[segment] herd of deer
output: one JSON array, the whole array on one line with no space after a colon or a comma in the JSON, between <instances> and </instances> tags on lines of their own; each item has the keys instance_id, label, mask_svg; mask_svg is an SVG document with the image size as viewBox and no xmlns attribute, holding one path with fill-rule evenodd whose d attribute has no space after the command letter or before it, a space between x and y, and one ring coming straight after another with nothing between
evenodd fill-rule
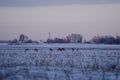
<instances>
[{"instance_id":1,"label":"herd of deer","mask_svg":"<svg viewBox=\"0 0 120 80\"><path fill-rule=\"evenodd\" d=\"M65 51L67 49L63 48L58 48L57 51ZM78 51L80 49L76 48L71 48L72 51ZM53 51L55 49L49 48L49 51ZM34 51L38 52L38 49L36 48L35 47ZM31 50L27 48L26 47L25 52L29 50Z\"/></svg>"}]
</instances>

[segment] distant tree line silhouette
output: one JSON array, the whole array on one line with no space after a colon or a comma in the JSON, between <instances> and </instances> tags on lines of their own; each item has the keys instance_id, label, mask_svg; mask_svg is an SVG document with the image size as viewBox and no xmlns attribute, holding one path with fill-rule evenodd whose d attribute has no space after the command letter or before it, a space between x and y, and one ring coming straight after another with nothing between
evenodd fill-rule
<instances>
[{"instance_id":1,"label":"distant tree line silhouette","mask_svg":"<svg viewBox=\"0 0 120 80\"><path fill-rule=\"evenodd\" d=\"M11 41L10 41L7 43L11 45L12 44L18 45L26 43L34 43L38 44L39 42L35 40L34 42L33 40L28 38L28 37L23 34L22 33L19 37L19 40L15 39Z\"/></svg>"},{"instance_id":2,"label":"distant tree line silhouette","mask_svg":"<svg viewBox=\"0 0 120 80\"><path fill-rule=\"evenodd\" d=\"M82 37L78 37L74 36L71 37L71 35L69 38L67 37L63 39L64 38L59 38L57 37L53 39L48 39L42 43L82 43L97 44L120 44L120 36L115 36L117 37L111 36L105 35L107 36L94 36L91 40L87 41L82 41ZM27 43L33 43L37 44L41 42L41 41L34 40L30 39L26 36L23 34L22 33L19 37L19 39L10 40L6 41L8 40L0 40L0 43L4 43L13 44L17 45ZM75 41L76 42L71 42L71 40ZM78 34L81 36L83 35ZM75 33L74 35L76 35Z\"/></svg>"},{"instance_id":3,"label":"distant tree line silhouette","mask_svg":"<svg viewBox=\"0 0 120 80\"><path fill-rule=\"evenodd\" d=\"M64 38L59 38L57 37L53 39L46 39L48 40L44 43L82 43L82 35L80 34L71 34L67 36L65 37L67 38L62 39Z\"/></svg>"},{"instance_id":4,"label":"distant tree line silhouette","mask_svg":"<svg viewBox=\"0 0 120 80\"><path fill-rule=\"evenodd\" d=\"M92 38L90 42L92 43L101 44L120 44L120 36L112 37L114 36L96 36Z\"/></svg>"},{"instance_id":5,"label":"distant tree line silhouette","mask_svg":"<svg viewBox=\"0 0 120 80\"><path fill-rule=\"evenodd\" d=\"M54 39L49 39L44 43L69 43L71 41L64 39L60 38L56 38Z\"/></svg>"}]
</instances>

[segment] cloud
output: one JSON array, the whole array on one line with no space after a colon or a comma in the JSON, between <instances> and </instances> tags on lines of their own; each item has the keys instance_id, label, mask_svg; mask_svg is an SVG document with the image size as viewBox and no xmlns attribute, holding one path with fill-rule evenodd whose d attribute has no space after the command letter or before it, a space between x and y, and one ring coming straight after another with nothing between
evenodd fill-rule
<instances>
[{"instance_id":1,"label":"cloud","mask_svg":"<svg viewBox=\"0 0 120 80\"><path fill-rule=\"evenodd\" d=\"M120 0L0 0L0 7L24 7L39 6L45 6L56 5L60 5L75 4L101 4L116 3L120 3Z\"/></svg>"}]
</instances>

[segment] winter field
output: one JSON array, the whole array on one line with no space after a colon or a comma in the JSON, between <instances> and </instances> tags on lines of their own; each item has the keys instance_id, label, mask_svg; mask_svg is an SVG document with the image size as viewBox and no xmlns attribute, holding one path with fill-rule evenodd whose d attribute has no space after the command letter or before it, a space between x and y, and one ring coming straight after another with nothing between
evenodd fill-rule
<instances>
[{"instance_id":1,"label":"winter field","mask_svg":"<svg viewBox=\"0 0 120 80\"><path fill-rule=\"evenodd\" d=\"M44 44L34 45L26 44L24 45L0 45L0 80L120 80L120 45L107 45L97 44L99 45L91 44Z\"/></svg>"}]
</instances>

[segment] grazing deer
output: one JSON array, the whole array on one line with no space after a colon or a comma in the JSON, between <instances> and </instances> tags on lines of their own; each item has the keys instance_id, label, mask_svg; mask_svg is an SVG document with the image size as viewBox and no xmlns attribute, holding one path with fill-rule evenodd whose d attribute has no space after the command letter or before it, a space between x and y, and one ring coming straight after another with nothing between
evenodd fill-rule
<instances>
[{"instance_id":1,"label":"grazing deer","mask_svg":"<svg viewBox=\"0 0 120 80\"><path fill-rule=\"evenodd\" d=\"M48 50L53 51L53 49L51 48Z\"/></svg>"},{"instance_id":2,"label":"grazing deer","mask_svg":"<svg viewBox=\"0 0 120 80\"><path fill-rule=\"evenodd\" d=\"M26 50L25 48L25 52L29 50L28 47Z\"/></svg>"},{"instance_id":3,"label":"grazing deer","mask_svg":"<svg viewBox=\"0 0 120 80\"><path fill-rule=\"evenodd\" d=\"M65 48L61 48L63 52L64 50L65 52Z\"/></svg>"},{"instance_id":4,"label":"grazing deer","mask_svg":"<svg viewBox=\"0 0 120 80\"><path fill-rule=\"evenodd\" d=\"M76 48L76 52L77 51L80 49Z\"/></svg>"},{"instance_id":5,"label":"grazing deer","mask_svg":"<svg viewBox=\"0 0 120 80\"><path fill-rule=\"evenodd\" d=\"M72 51L76 51L74 50L78 51L78 48L72 48Z\"/></svg>"},{"instance_id":6,"label":"grazing deer","mask_svg":"<svg viewBox=\"0 0 120 80\"><path fill-rule=\"evenodd\" d=\"M74 51L74 48L72 48L72 51Z\"/></svg>"},{"instance_id":7,"label":"grazing deer","mask_svg":"<svg viewBox=\"0 0 120 80\"><path fill-rule=\"evenodd\" d=\"M36 51L38 51L38 49L33 49Z\"/></svg>"},{"instance_id":8,"label":"grazing deer","mask_svg":"<svg viewBox=\"0 0 120 80\"><path fill-rule=\"evenodd\" d=\"M65 48L59 48L56 50L61 51L65 51Z\"/></svg>"}]
</instances>

